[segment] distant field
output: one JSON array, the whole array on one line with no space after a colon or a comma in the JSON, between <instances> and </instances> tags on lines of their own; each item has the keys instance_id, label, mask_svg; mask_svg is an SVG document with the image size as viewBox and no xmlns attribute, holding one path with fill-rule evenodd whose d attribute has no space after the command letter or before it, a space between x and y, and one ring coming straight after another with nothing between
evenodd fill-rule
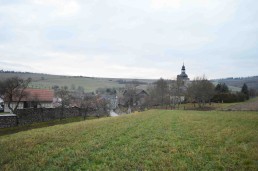
<instances>
[{"instance_id":1,"label":"distant field","mask_svg":"<svg viewBox=\"0 0 258 171\"><path fill-rule=\"evenodd\" d=\"M138 113L111 118L106 118L54 126L26 131L0 137L0 170L112 170L258 170L258 112L226 112L212 111L208 112L192 111L175 111L152 110L141 113Z\"/></svg>"},{"instance_id":2,"label":"distant field","mask_svg":"<svg viewBox=\"0 0 258 171\"><path fill-rule=\"evenodd\" d=\"M51 89L52 87L56 85L61 86L66 86L70 88L74 85L76 89L79 86L83 87L86 92L94 92L96 89L101 88L118 88L123 87L126 85L124 84L119 84L118 80L123 80L130 81L133 79L128 79L108 78L104 78L84 77L67 76L49 75L45 74L25 73L0 73L0 79L2 79L14 76L18 76L25 79L30 77L33 80L29 87L38 88ZM154 81L155 80L147 80L141 79L137 81L140 81L150 83Z\"/></svg>"}]
</instances>

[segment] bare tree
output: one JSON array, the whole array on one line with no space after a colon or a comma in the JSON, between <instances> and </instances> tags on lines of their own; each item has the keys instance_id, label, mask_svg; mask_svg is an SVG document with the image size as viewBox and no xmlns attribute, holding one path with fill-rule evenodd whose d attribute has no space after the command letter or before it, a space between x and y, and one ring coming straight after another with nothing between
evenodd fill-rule
<instances>
[{"instance_id":1,"label":"bare tree","mask_svg":"<svg viewBox=\"0 0 258 171\"><path fill-rule=\"evenodd\" d=\"M80 102L79 110L82 110L83 111L82 115L85 121L88 112L96 110L96 96L83 96L83 97Z\"/></svg>"},{"instance_id":2,"label":"bare tree","mask_svg":"<svg viewBox=\"0 0 258 171\"><path fill-rule=\"evenodd\" d=\"M60 121L63 117L64 113L64 108L69 106L71 98L70 92L69 92L67 87L65 86L66 87L62 87L56 91L56 96L61 99L61 107L60 105L61 110L60 117Z\"/></svg>"},{"instance_id":3,"label":"bare tree","mask_svg":"<svg viewBox=\"0 0 258 171\"><path fill-rule=\"evenodd\" d=\"M159 104L163 105L168 103L169 101L169 89L168 82L162 78L160 78L155 84L155 89L157 97L157 99L159 103Z\"/></svg>"},{"instance_id":4,"label":"bare tree","mask_svg":"<svg viewBox=\"0 0 258 171\"><path fill-rule=\"evenodd\" d=\"M176 104L177 104L179 108L179 106L182 102L182 95L183 97L185 93L184 86L184 81L178 78L177 79L173 81L174 80L170 81L169 89L170 95L170 100L172 101L169 101L173 104L174 108Z\"/></svg>"},{"instance_id":5,"label":"bare tree","mask_svg":"<svg viewBox=\"0 0 258 171\"><path fill-rule=\"evenodd\" d=\"M199 77L195 78L189 86L188 89L188 97L193 101L198 103L199 107L203 107L209 100L209 103L212 97L213 97L215 92L214 91L214 85L203 76L204 77Z\"/></svg>"},{"instance_id":6,"label":"bare tree","mask_svg":"<svg viewBox=\"0 0 258 171\"><path fill-rule=\"evenodd\" d=\"M25 90L28 86L31 81L31 78L29 78L25 80L21 78L17 77L11 77L13 78L9 78L3 81L0 81L0 93L2 100L3 98L5 102L7 102L8 107L12 113L15 113L22 99L25 98L28 94Z\"/></svg>"},{"instance_id":7,"label":"bare tree","mask_svg":"<svg viewBox=\"0 0 258 171\"><path fill-rule=\"evenodd\" d=\"M169 92L169 88L168 81L165 80L161 78L160 79L151 85L149 85L148 90L148 95L145 100L147 106L156 106L160 105L164 106L165 104L168 105L169 103L169 99L170 95Z\"/></svg>"},{"instance_id":8,"label":"bare tree","mask_svg":"<svg viewBox=\"0 0 258 171\"><path fill-rule=\"evenodd\" d=\"M125 89L123 96L124 96L124 101L128 102L127 103L127 107L133 107L136 103L138 99L137 98L137 91L136 87L139 85L137 81L132 81L132 83L128 84L126 84Z\"/></svg>"},{"instance_id":9,"label":"bare tree","mask_svg":"<svg viewBox=\"0 0 258 171\"><path fill-rule=\"evenodd\" d=\"M98 98L96 102L97 108L98 110L102 109L107 116L109 116L108 110L109 106L108 108L109 101L103 98ZM98 116L99 118L99 113Z\"/></svg>"}]
</instances>

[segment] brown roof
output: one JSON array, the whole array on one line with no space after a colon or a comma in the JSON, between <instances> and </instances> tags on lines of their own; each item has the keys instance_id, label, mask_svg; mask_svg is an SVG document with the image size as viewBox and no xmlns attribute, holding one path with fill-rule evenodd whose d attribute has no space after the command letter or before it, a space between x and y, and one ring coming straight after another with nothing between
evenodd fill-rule
<instances>
[{"instance_id":1,"label":"brown roof","mask_svg":"<svg viewBox=\"0 0 258 171\"><path fill-rule=\"evenodd\" d=\"M27 95L25 96L27 97L22 98L21 101L33 101L37 100L35 101L46 102L52 102L54 97L54 92L53 90L45 89L34 89L28 88L24 90ZM18 99L16 98L12 101L17 101Z\"/></svg>"}]
</instances>

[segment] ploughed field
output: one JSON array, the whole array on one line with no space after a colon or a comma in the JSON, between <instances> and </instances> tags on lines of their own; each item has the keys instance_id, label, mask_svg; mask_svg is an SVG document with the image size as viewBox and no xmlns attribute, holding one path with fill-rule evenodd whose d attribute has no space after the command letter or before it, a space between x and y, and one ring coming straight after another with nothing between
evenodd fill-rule
<instances>
[{"instance_id":1,"label":"ploughed field","mask_svg":"<svg viewBox=\"0 0 258 171\"><path fill-rule=\"evenodd\" d=\"M177 111L151 110L146 112L109 118L105 118L53 126L25 131L9 135L0 136L0 170L187 170L258 170L258 112L231 112L207 111L203 112L199 111Z\"/></svg>"}]
</instances>

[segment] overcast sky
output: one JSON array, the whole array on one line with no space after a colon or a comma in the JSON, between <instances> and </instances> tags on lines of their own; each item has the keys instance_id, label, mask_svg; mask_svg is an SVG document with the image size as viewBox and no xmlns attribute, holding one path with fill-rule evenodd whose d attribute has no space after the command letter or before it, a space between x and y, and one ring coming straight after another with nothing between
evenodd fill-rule
<instances>
[{"instance_id":1,"label":"overcast sky","mask_svg":"<svg viewBox=\"0 0 258 171\"><path fill-rule=\"evenodd\" d=\"M214 78L248 76L258 75L258 0L253 0L0 0L0 69L8 70L25 71L66 75L77 75L101 77L148 78L175 78L180 71L184 61L187 73L191 79L204 74L210 79Z\"/></svg>"}]
</instances>

